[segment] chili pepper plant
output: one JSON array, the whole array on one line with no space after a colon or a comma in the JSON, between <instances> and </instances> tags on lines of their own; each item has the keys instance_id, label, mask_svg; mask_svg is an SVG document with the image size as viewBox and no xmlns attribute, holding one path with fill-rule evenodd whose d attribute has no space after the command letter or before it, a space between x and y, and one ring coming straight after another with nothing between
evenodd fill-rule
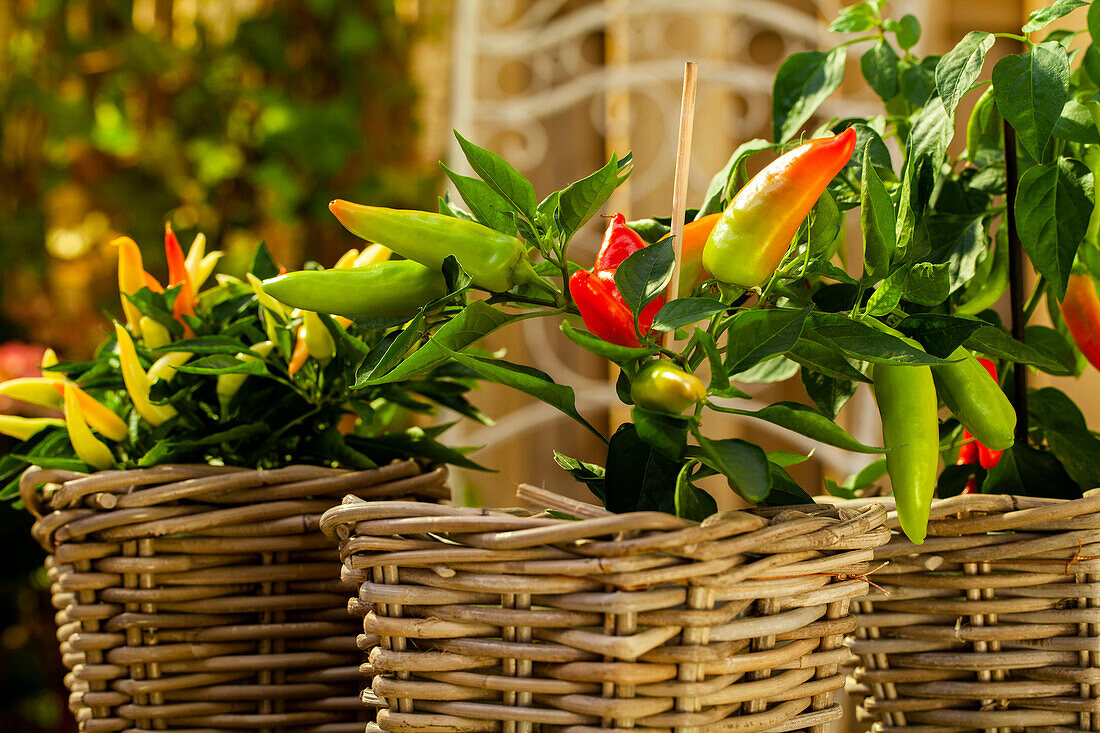
<instances>
[{"instance_id":1,"label":"chili pepper plant","mask_svg":"<svg viewBox=\"0 0 1100 733\"><path fill-rule=\"evenodd\" d=\"M207 253L200 233L185 257L172 228L166 226L165 247L170 270L167 288L144 270L140 248L128 237L117 238L122 321L115 323L90 361L62 363L48 350L40 376L0 382L0 395L60 411L57 417L30 418L0 415L0 432L23 441L0 459L0 499L16 496L19 476L28 465L78 471L142 468L168 463L205 463L269 469L295 463L371 468L401 456L480 469L462 450L448 447L436 440L448 425L417 426L414 415L432 415L440 405L479 422L488 420L465 396L474 383L473 374L456 363L440 363L406 380L352 390L362 359L387 338L387 319L354 320L287 308L262 291L259 283L280 271L261 242L245 280L219 273L205 289L221 253ZM369 267L388 258L389 250L376 247L345 253L334 270ZM438 275L437 290L444 292L444 279Z\"/></svg>"},{"instance_id":2,"label":"chili pepper plant","mask_svg":"<svg viewBox=\"0 0 1100 733\"><path fill-rule=\"evenodd\" d=\"M603 466L558 454L558 462L617 512L654 509L700 520L715 511L715 501L695 483L716 473L752 505L791 504L812 500L785 469L802 456L770 454L748 441L708 435L706 415L721 412L762 420L844 450L885 455L833 492L849 495L889 473L902 528L915 543L923 540L932 496L975 490L1073 497L1100 482L1100 445L1068 398L1052 389L1016 392L1013 406L996 378L1023 382L1029 366L1055 374L1080 374L1081 354L1096 351L1100 302L1085 275L1097 249L1092 173L1087 165L1100 138L1094 119L1100 51L1069 51L1075 33L1057 32L1038 44L1027 36L1086 3L1062 0L1032 14L1021 35L1000 35L1027 48L995 65L992 86L977 80L996 35L973 32L942 58L913 55L921 28L913 16L887 20L879 0L845 8L832 30L858 34L831 50L796 53L783 63L774 82L773 140L752 140L737 149L684 222L676 289L668 290L676 266L670 219L610 217L602 248L591 266L570 259L569 243L629 174L633 157L613 158L599 171L543 198L507 161L455 134L476 178L446 170L467 208L443 196L438 213L395 211L337 201L330 207L347 229L445 276L448 290L374 348L357 371L357 387L391 384L451 360L486 380L507 384L557 407L608 444ZM534 368L475 351L478 339L512 322L534 317L558 317L566 337L621 367L616 389L632 416L607 437L576 412L573 391ZM292 305L348 315L371 307L377 277L363 271L352 274L303 273L267 283L268 292ZM872 45L860 58L861 74L884 102L884 114L808 126L821 104L842 82L848 51L860 41ZM873 389L883 422L883 446L863 445L837 424L836 414L862 383ZM1016 231L1040 278L1008 327L992 308L1008 287ZM755 380L773 381L799 376L812 403L779 402L754 410L737 405ZM966 155L951 153L958 101L967 94L982 95L968 125ZM845 219L859 216L863 258L844 260ZM1026 325L1045 295L1055 326ZM328 286L339 278L362 278L364 287L347 297ZM979 458L953 467L967 438L981 444ZM743 185L747 160L764 155L776 158ZM1089 23L1100 23L1100 10L1092 6ZM975 355L996 360L990 371Z\"/></svg>"}]
</instances>

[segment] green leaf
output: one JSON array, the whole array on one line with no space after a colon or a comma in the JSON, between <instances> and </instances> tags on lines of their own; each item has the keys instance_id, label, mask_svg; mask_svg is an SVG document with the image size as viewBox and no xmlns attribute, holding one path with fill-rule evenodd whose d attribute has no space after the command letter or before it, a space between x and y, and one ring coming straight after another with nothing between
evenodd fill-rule
<instances>
[{"instance_id":1,"label":"green leaf","mask_svg":"<svg viewBox=\"0 0 1100 733\"><path fill-rule=\"evenodd\" d=\"M1065 470L1082 490L1100 486L1100 441L1089 431L1085 429L1062 431L1045 430L1046 442Z\"/></svg>"},{"instance_id":2,"label":"green leaf","mask_svg":"<svg viewBox=\"0 0 1100 733\"><path fill-rule=\"evenodd\" d=\"M931 104L924 107L914 118L908 141L910 159L916 167L921 158L930 158L937 172L942 164L942 159L954 134L955 128L953 121L942 104Z\"/></svg>"},{"instance_id":3,"label":"green leaf","mask_svg":"<svg viewBox=\"0 0 1100 733\"><path fill-rule=\"evenodd\" d=\"M529 316L506 314L482 301L473 301L458 314L445 323L435 334L432 339L406 358L387 374L373 377L360 368L353 388L358 389L368 386L402 381L426 372L447 360L448 354L444 349L458 351L463 349L505 325Z\"/></svg>"},{"instance_id":4,"label":"green leaf","mask_svg":"<svg viewBox=\"0 0 1100 733\"><path fill-rule=\"evenodd\" d=\"M688 419L649 410L636 405L630 410L638 436L664 456L676 462L681 459L687 446Z\"/></svg>"},{"instance_id":5,"label":"green leaf","mask_svg":"<svg viewBox=\"0 0 1100 733\"><path fill-rule=\"evenodd\" d=\"M1077 367L1076 351L1069 338L1056 330L1045 326L1033 325L1025 327L1025 343L1055 358L1061 364L1058 370L1043 369L1054 376L1078 376Z\"/></svg>"},{"instance_id":6,"label":"green leaf","mask_svg":"<svg viewBox=\"0 0 1100 733\"><path fill-rule=\"evenodd\" d=\"M469 221L476 221L475 217L469 213L454 205L448 192L445 191L438 199L438 209L440 214Z\"/></svg>"},{"instance_id":7,"label":"green leaf","mask_svg":"<svg viewBox=\"0 0 1100 733\"><path fill-rule=\"evenodd\" d=\"M368 353L358 370L364 380L379 379L402 363L414 345L427 334L428 328L422 313L419 313L391 338L384 338L376 345L375 349Z\"/></svg>"},{"instance_id":8,"label":"green leaf","mask_svg":"<svg viewBox=\"0 0 1100 733\"><path fill-rule=\"evenodd\" d=\"M530 221L534 221L537 201L533 187L513 166L500 156L476 145L465 139L458 132L454 131L458 143L471 167L477 175L508 203L511 209Z\"/></svg>"},{"instance_id":9,"label":"green leaf","mask_svg":"<svg viewBox=\"0 0 1100 733\"><path fill-rule=\"evenodd\" d=\"M868 164L868 154L865 150L861 188L861 211L860 218L864 239L864 274L863 279L866 284L872 284L886 277L892 255L896 247L896 222L893 204L874 167Z\"/></svg>"},{"instance_id":10,"label":"green leaf","mask_svg":"<svg viewBox=\"0 0 1100 733\"><path fill-rule=\"evenodd\" d=\"M838 244L843 232L843 218L832 195L825 189L812 209L808 227L808 245L812 261L822 257L829 258L836 252Z\"/></svg>"},{"instance_id":11,"label":"green leaf","mask_svg":"<svg viewBox=\"0 0 1100 733\"><path fill-rule=\"evenodd\" d=\"M1028 395L1029 419L1037 426L1045 430L1051 430L1066 433L1078 430L1087 430L1086 419L1078 406L1066 395L1056 388L1049 387L1030 391Z\"/></svg>"},{"instance_id":12,"label":"green leaf","mask_svg":"<svg viewBox=\"0 0 1100 733\"><path fill-rule=\"evenodd\" d=\"M736 380L743 383L766 384L781 382L791 378L799 372L799 364L783 356L776 356L762 361L752 368L735 375Z\"/></svg>"},{"instance_id":13,"label":"green leaf","mask_svg":"<svg viewBox=\"0 0 1100 733\"><path fill-rule=\"evenodd\" d=\"M982 493L991 493L1068 499L1081 498L1081 489L1073 480L1053 453L1036 449L1021 443L1017 443L1002 454L1000 461L988 472L981 488Z\"/></svg>"},{"instance_id":14,"label":"green leaf","mask_svg":"<svg viewBox=\"0 0 1100 733\"><path fill-rule=\"evenodd\" d=\"M937 305L946 300L949 294L950 278L949 268L947 264L922 263L915 263L909 271L903 296L905 300L922 305L931 306Z\"/></svg>"},{"instance_id":15,"label":"green leaf","mask_svg":"<svg viewBox=\"0 0 1100 733\"><path fill-rule=\"evenodd\" d=\"M866 445L857 440L827 416L807 406L796 402L782 401L764 407L756 411L723 409L732 413L757 418L800 434L822 443L858 453L881 453L885 449Z\"/></svg>"},{"instance_id":16,"label":"green leaf","mask_svg":"<svg viewBox=\"0 0 1100 733\"><path fill-rule=\"evenodd\" d=\"M998 109L1016 131L1028 153L1036 160L1042 160L1044 150L1068 97L1069 63L1066 49L1055 41L1034 46L1031 51L1006 57L997 63L992 74L993 87Z\"/></svg>"},{"instance_id":17,"label":"green leaf","mask_svg":"<svg viewBox=\"0 0 1100 733\"><path fill-rule=\"evenodd\" d=\"M617 155L613 153L607 164L587 177L571 184L562 191L559 201L559 225L567 238L579 229L596 214L618 186L626 180L631 170L621 172Z\"/></svg>"},{"instance_id":18,"label":"green leaf","mask_svg":"<svg viewBox=\"0 0 1100 733\"><path fill-rule=\"evenodd\" d=\"M911 346L900 339L842 315L831 313L813 313L804 333L805 337L830 347L848 356L865 361L914 365L940 365L948 362Z\"/></svg>"},{"instance_id":19,"label":"green leaf","mask_svg":"<svg viewBox=\"0 0 1100 733\"><path fill-rule=\"evenodd\" d=\"M684 464L677 477L675 492L675 510L676 516L694 521L702 521L717 512L717 505L714 499L706 492L694 486L690 481L695 462L691 461Z\"/></svg>"},{"instance_id":20,"label":"green leaf","mask_svg":"<svg viewBox=\"0 0 1100 733\"><path fill-rule=\"evenodd\" d=\"M573 327L563 321L560 327L562 332L572 341L583 348L614 363L621 365L642 359L657 353L657 349L653 347L647 348L636 348L609 343L590 333Z\"/></svg>"},{"instance_id":21,"label":"green leaf","mask_svg":"<svg viewBox=\"0 0 1100 733\"><path fill-rule=\"evenodd\" d=\"M1001 329L993 326L981 326L963 343L967 348L992 357L1037 367L1045 371L1058 370L1063 367L1056 358L1014 339Z\"/></svg>"},{"instance_id":22,"label":"green leaf","mask_svg":"<svg viewBox=\"0 0 1100 733\"><path fill-rule=\"evenodd\" d=\"M835 419L839 411L855 392L858 386L859 382L838 379L804 367L800 373L801 379L807 394L823 415L831 419Z\"/></svg>"},{"instance_id":23,"label":"green leaf","mask_svg":"<svg viewBox=\"0 0 1100 733\"><path fill-rule=\"evenodd\" d=\"M857 369L844 357L832 349L814 341L801 338L788 353L787 357L803 367L803 375L808 370L815 371L823 375L844 381L870 382L870 379Z\"/></svg>"},{"instance_id":24,"label":"green leaf","mask_svg":"<svg viewBox=\"0 0 1100 733\"><path fill-rule=\"evenodd\" d=\"M876 94L884 100L890 100L897 94L899 83L898 57L892 46L883 38L861 55L860 64L862 74Z\"/></svg>"},{"instance_id":25,"label":"green leaf","mask_svg":"<svg viewBox=\"0 0 1100 733\"><path fill-rule=\"evenodd\" d=\"M842 10L837 18L832 21L828 28L830 32L845 33L861 32L871 29L876 23L876 9L871 3L864 0Z\"/></svg>"},{"instance_id":26,"label":"green leaf","mask_svg":"<svg viewBox=\"0 0 1100 733\"><path fill-rule=\"evenodd\" d=\"M1090 4L1084 0L1056 0L1050 5L1032 11L1022 29L1023 33L1027 34L1041 29L1051 22L1068 14L1077 8Z\"/></svg>"},{"instance_id":27,"label":"green leaf","mask_svg":"<svg viewBox=\"0 0 1100 733\"><path fill-rule=\"evenodd\" d=\"M991 86L981 96L975 106L967 125L967 158L976 165L982 168L1004 162L1002 117L997 107Z\"/></svg>"},{"instance_id":28,"label":"green leaf","mask_svg":"<svg viewBox=\"0 0 1100 733\"><path fill-rule=\"evenodd\" d=\"M722 360L715 338L710 332L696 327L694 331L694 338L699 343L703 350L710 366L711 374L709 389L712 393L721 394L730 389L730 379L729 374Z\"/></svg>"},{"instance_id":29,"label":"green leaf","mask_svg":"<svg viewBox=\"0 0 1100 733\"><path fill-rule=\"evenodd\" d=\"M659 310L654 319L653 328L659 331L670 331L688 326L727 310L729 306L711 298L700 297L696 298L680 298L667 303Z\"/></svg>"},{"instance_id":30,"label":"green leaf","mask_svg":"<svg viewBox=\"0 0 1100 733\"><path fill-rule=\"evenodd\" d=\"M183 352L195 354L224 354L235 355L239 353L251 351L247 345L241 341L231 337L214 335L178 340L153 350L154 353L161 354L173 352Z\"/></svg>"},{"instance_id":31,"label":"green leaf","mask_svg":"<svg viewBox=\"0 0 1100 733\"><path fill-rule=\"evenodd\" d=\"M1063 300L1075 254L1085 235L1093 207L1093 184L1092 175L1084 164L1072 159L1060 158L1055 162L1031 166L1021 176L1015 205L1016 219L1021 242L1035 269L1046 278L1058 301Z\"/></svg>"},{"instance_id":32,"label":"green leaf","mask_svg":"<svg viewBox=\"0 0 1100 733\"><path fill-rule=\"evenodd\" d=\"M559 466L570 473L576 480L583 483L602 501L605 494L604 488L605 472L604 467L569 457L555 450L554 459Z\"/></svg>"},{"instance_id":33,"label":"green leaf","mask_svg":"<svg viewBox=\"0 0 1100 733\"><path fill-rule=\"evenodd\" d=\"M474 215L476 221L492 229L514 236L516 235L516 228L513 218L507 210L511 208L508 202L490 186L482 180L457 173L441 162L440 165L455 187L461 197Z\"/></svg>"},{"instance_id":34,"label":"green leaf","mask_svg":"<svg viewBox=\"0 0 1100 733\"><path fill-rule=\"evenodd\" d=\"M865 309L868 314L881 317L890 314L899 304L905 288L909 272L908 268L900 267L893 272L880 283L868 300Z\"/></svg>"},{"instance_id":35,"label":"green leaf","mask_svg":"<svg viewBox=\"0 0 1100 733\"><path fill-rule=\"evenodd\" d=\"M771 149L773 144L763 139L755 138L739 146L730 157L724 167L712 178L704 195L703 202L695 218L697 220L711 214L720 212L734 192L737 181L738 175L747 159L758 152Z\"/></svg>"},{"instance_id":36,"label":"green leaf","mask_svg":"<svg viewBox=\"0 0 1100 733\"><path fill-rule=\"evenodd\" d=\"M804 463L813 455L813 452L805 456L795 452L782 450L776 450L767 453L769 462L781 467L787 467Z\"/></svg>"},{"instance_id":37,"label":"green leaf","mask_svg":"<svg viewBox=\"0 0 1100 733\"><path fill-rule=\"evenodd\" d=\"M896 329L905 335L918 341L928 353L945 359L957 348L968 340L970 336L985 325L982 321L951 316L944 314L929 313L909 315L896 325Z\"/></svg>"},{"instance_id":38,"label":"green leaf","mask_svg":"<svg viewBox=\"0 0 1100 733\"><path fill-rule=\"evenodd\" d=\"M772 483L771 490L762 505L769 506L812 505L817 504L814 500L790 475L784 468L773 462L769 462L769 473Z\"/></svg>"},{"instance_id":39,"label":"green leaf","mask_svg":"<svg viewBox=\"0 0 1100 733\"><path fill-rule=\"evenodd\" d=\"M268 248L264 242L260 242L257 247L250 265L247 271L262 280L274 277L279 274L279 267L275 262Z\"/></svg>"},{"instance_id":40,"label":"green leaf","mask_svg":"<svg viewBox=\"0 0 1100 733\"><path fill-rule=\"evenodd\" d=\"M772 112L773 124L773 137L778 142L785 142L792 138L811 117L823 101L837 89L843 79L846 50L841 46L827 53L816 51L798 52L787 57L777 71L774 83Z\"/></svg>"},{"instance_id":41,"label":"green leaf","mask_svg":"<svg viewBox=\"0 0 1100 733\"><path fill-rule=\"evenodd\" d=\"M176 367L177 372L192 374L220 375L225 374L241 374L263 376L269 373L263 361L254 359L246 360L241 360L227 354L213 354Z\"/></svg>"},{"instance_id":42,"label":"green leaf","mask_svg":"<svg viewBox=\"0 0 1100 733\"><path fill-rule=\"evenodd\" d=\"M636 314L640 313L651 301L662 295L672 276L675 256L671 237L638 250L625 259L615 271L614 281L626 305Z\"/></svg>"},{"instance_id":43,"label":"green leaf","mask_svg":"<svg viewBox=\"0 0 1100 733\"><path fill-rule=\"evenodd\" d=\"M935 68L934 64L919 63L911 64L903 62L899 64L900 71L899 80L899 90L903 98L915 109L925 107L937 91L935 81ZM925 61L938 61L938 57L928 57Z\"/></svg>"},{"instance_id":44,"label":"green leaf","mask_svg":"<svg viewBox=\"0 0 1100 733\"><path fill-rule=\"evenodd\" d=\"M775 355L787 352L797 341L806 322L808 310L777 309L742 311L733 318L727 336L727 348L725 363L730 374L738 374L758 364Z\"/></svg>"},{"instance_id":45,"label":"green leaf","mask_svg":"<svg viewBox=\"0 0 1100 733\"><path fill-rule=\"evenodd\" d=\"M987 54L995 40L992 34L980 31L971 31L950 51L941 58L935 70L936 87L942 100L948 116L952 116L959 101L970 89L979 76Z\"/></svg>"},{"instance_id":46,"label":"green leaf","mask_svg":"<svg viewBox=\"0 0 1100 733\"><path fill-rule=\"evenodd\" d=\"M668 513L675 513L675 489L681 463L667 458L642 439L632 423L623 423L616 431L610 440L604 484L606 509L618 513L637 511L660 511Z\"/></svg>"},{"instance_id":47,"label":"green leaf","mask_svg":"<svg viewBox=\"0 0 1100 733\"><path fill-rule=\"evenodd\" d=\"M606 440L603 435L577 412L575 404L575 393L570 386L556 384L549 375L537 369L501 360L472 356L449 349L433 338L438 349L458 363L474 372L484 379L506 386L529 395L557 409L580 424L602 440Z\"/></svg>"},{"instance_id":48,"label":"green leaf","mask_svg":"<svg viewBox=\"0 0 1100 733\"><path fill-rule=\"evenodd\" d=\"M1087 107L1073 99L1069 99L1066 103L1059 118L1056 122L1053 133L1055 137L1079 143L1095 145L1100 144L1100 133Z\"/></svg>"},{"instance_id":49,"label":"green leaf","mask_svg":"<svg viewBox=\"0 0 1100 733\"><path fill-rule=\"evenodd\" d=\"M739 439L712 440L696 434L702 453L700 458L704 463L725 476L729 487L751 503L756 504L766 499L771 487L771 476L767 456L760 447Z\"/></svg>"},{"instance_id":50,"label":"green leaf","mask_svg":"<svg viewBox=\"0 0 1100 733\"><path fill-rule=\"evenodd\" d=\"M1100 4L1093 2L1087 12L1087 28L1092 39L1100 39Z\"/></svg>"},{"instance_id":51,"label":"green leaf","mask_svg":"<svg viewBox=\"0 0 1100 733\"><path fill-rule=\"evenodd\" d=\"M921 37L921 29L919 21L913 14L906 14L899 20L894 28L898 44L902 48L907 50L915 46Z\"/></svg>"}]
</instances>

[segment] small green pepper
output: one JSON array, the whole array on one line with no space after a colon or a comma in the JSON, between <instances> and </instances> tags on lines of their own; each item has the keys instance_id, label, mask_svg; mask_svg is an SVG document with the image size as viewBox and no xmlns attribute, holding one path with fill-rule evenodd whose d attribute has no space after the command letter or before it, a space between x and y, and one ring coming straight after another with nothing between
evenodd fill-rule
<instances>
[{"instance_id":1,"label":"small green pepper","mask_svg":"<svg viewBox=\"0 0 1100 733\"><path fill-rule=\"evenodd\" d=\"M446 256L453 255L478 287L494 292L506 292L516 285L529 284L540 286L544 284L532 267L523 242L518 238L498 232L475 222L435 213L360 205L341 200L330 202L330 210L350 232L363 239L384 245L404 257L440 272Z\"/></svg>"},{"instance_id":2,"label":"small green pepper","mask_svg":"<svg viewBox=\"0 0 1100 733\"><path fill-rule=\"evenodd\" d=\"M643 366L634 379L631 388L631 397L636 405L648 409L673 414L679 414L706 399L706 388L700 379L665 360L654 360Z\"/></svg>"},{"instance_id":3,"label":"small green pepper","mask_svg":"<svg viewBox=\"0 0 1100 733\"><path fill-rule=\"evenodd\" d=\"M281 302L305 311L341 315L353 318L377 317L392 318L412 317L425 304L442 297L448 292L442 274L411 260L399 260L352 268L317 271L296 271L264 281L263 290Z\"/></svg>"}]
</instances>

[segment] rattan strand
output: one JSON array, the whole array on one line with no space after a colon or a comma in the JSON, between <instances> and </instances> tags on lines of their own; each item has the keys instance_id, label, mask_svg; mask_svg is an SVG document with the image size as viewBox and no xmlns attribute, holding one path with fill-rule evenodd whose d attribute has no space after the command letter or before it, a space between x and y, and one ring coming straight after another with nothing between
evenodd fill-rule
<instances>
[{"instance_id":1,"label":"rattan strand","mask_svg":"<svg viewBox=\"0 0 1100 733\"><path fill-rule=\"evenodd\" d=\"M875 551L876 559L890 562L871 577L888 595L874 589L856 602L858 628L849 645L860 657L852 691L863 698L861 717L876 719L876 728L884 732L982 730L1100 731L1100 488L1074 501L998 495L963 495L934 503L927 541L918 547L897 534L889 544ZM890 512L887 524L897 530L896 512Z\"/></svg>"},{"instance_id":2,"label":"rattan strand","mask_svg":"<svg viewBox=\"0 0 1100 733\"><path fill-rule=\"evenodd\" d=\"M370 717L360 704L362 651L354 644L360 621L347 615L348 586L337 578L338 558L333 542L317 531L321 514L349 492L363 498L447 500L446 471L442 467L425 472L410 460L364 472L302 466L262 471L200 465L178 465L90 474L31 469L22 477L21 496L36 518L32 534L50 552L47 562L70 706L82 731L93 733L167 731L263 731L267 733L361 733Z\"/></svg>"},{"instance_id":3,"label":"rattan strand","mask_svg":"<svg viewBox=\"0 0 1100 733\"><path fill-rule=\"evenodd\" d=\"M497 511L399 502L366 502L350 497L322 517L321 530L340 539L344 579L360 587L351 607L364 614L360 646L371 651L363 672L373 678L363 702L382 707L367 731L401 733L582 733L632 728L652 732L823 731L842 714L832 695L845 681L839 666L851 658L841 641L854 629L849 600L864 593L874 547L889 540L880 505L853 510L812 507L767 513L725 512L700 524L658 513L631 513L573 521L517 510Z\"/></svg>"}]
</instances>

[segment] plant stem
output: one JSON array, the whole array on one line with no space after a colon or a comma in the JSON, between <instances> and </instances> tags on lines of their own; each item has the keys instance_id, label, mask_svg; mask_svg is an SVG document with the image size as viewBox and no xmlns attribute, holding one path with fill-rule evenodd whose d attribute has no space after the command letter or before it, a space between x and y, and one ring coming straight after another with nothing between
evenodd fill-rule
<instances>
[{"instance_id":1,"label":"plant stem","mask_svg":"<svg viewBox=\"0 0 1100 733\"><path fill-rule=\"evenodd\" d=\"M1040 276L1032 293L1024 307L1023 312L1023 317L1025 325L1030 321L1042 297L1046 290L1046 281L1044 277Z\"/></svg>"},{"instance_id":2,"label":"plant stem","mask_svg":"<svg viewBox=\"0 0 1100 733\"><path fill-rule=\"evenodd\" d=\"M1019 237L1015 214L1016 192L1018 180L1016 133L1006 119L1003 124L1006 173L1006 223L1008 227L1009 267L1009 293L1012 337L1024 343L1026 320L1024 313L1024 274L1022 246ZM1013 368L1013 402L1017 417L1015 433L1016 440L1026 445L1028 437L1027 369L1016 363Z\"/></svg>"}]
</instances>

